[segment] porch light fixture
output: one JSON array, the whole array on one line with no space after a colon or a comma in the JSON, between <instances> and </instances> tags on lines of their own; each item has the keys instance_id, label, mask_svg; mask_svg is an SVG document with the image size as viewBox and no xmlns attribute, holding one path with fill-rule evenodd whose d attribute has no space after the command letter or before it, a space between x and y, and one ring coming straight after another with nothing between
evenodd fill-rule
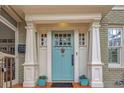
<instances>
[{"instance_id":1,"label":"porch light fixture","mask_svg":"<svg viewBox=\"0 0 124 93\"><path fill-rule=\"evenodd\" d=\"M62 27L67 27L69 24L66 22L61 22L57 24L59 25L57 26Z\"/></svg>"}]
</instances>

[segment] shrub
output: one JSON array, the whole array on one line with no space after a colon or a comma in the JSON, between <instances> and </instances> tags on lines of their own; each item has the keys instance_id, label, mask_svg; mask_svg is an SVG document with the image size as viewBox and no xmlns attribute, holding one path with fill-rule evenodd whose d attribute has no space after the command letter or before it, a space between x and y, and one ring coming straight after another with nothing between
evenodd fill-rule
<instances>
[{"instance_id":1,"label":"shrub","mask_svg":"<svg viewBox=\"0 0 124 93\"><path fill-rule=\"evenodd\" d=\"M47 78L47 76L39 76L39 79L43 79L46 80Z\"/></svg>"}]
</instances>

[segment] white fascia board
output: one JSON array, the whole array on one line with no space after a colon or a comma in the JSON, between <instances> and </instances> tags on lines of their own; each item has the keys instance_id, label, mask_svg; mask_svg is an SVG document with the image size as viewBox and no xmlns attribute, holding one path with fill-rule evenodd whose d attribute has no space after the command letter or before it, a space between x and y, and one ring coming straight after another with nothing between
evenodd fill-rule
<instances>
[{"instance_id":1,"label":"white fascia board","mask_svg":"<svg viewBox=\"0 0 124 93\"><path fill-rule=\"evenodd\" d=\"M17 31L17 28L13 25L7 20L2 16L0 14L0 22L1 22L10 28L14 31Z\"/></svg>"},{"instance_id":2,"label":"white fascia board","mask_svg":"<svg viewBox=\"0 0 124 93\"><path fill-rule=\"evenodd\" d=\"M98 13L96 14L78 14L64 15L26 15L25 18L26 21L35 21L33 22L40 21L50 21L63 20L100 20L102 16L100 15L102 14Z\"/></svg>"},{"instance_id":3,"label":"white fascia board","mask_svg":"<svg viewBox=\"0 0 124 93\"><path fill-rule=\"evenodd\" d=\"M115 6L111 9L114 10L124 10L124 5L118 5L116 6Z\"/></svg>"}]
</instances>

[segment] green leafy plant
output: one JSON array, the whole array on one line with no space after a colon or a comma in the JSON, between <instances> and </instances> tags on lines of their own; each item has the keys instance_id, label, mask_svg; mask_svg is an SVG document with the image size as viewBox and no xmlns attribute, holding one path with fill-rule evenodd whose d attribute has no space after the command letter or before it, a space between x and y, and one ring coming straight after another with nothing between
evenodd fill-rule
<instances>
[{"instance_id":1,"label":"green leafy plant","mask_svg":"<svg viewBox=\"0 0 124 93\"><path fill-rule=\"evenodd\" d=\"M81 75L80 77L79 75L79 81L81 86L88 86L89 85L89 81L87 77L85 75Z\"/></svg>"},{"instance_id":2,"label":"green leafy plant","mask_svg":"<svg viewBox=\"0 0 124 93\"><path fill-rule=\"evenodd\" d=\"M42 79L47 80L47 76L39 76L39 79Z\"/></svg>"},{"instance_id":3,"label":"green leafy plant","mask_svg":"<svg viewBox=\"0 0 124 93\"><path fill-rule=\"evenodd\" d=\"M80 78L78 79L86 79L88 78L84 75L82 75L78 77Z\"/></svg>"}]
</instances>

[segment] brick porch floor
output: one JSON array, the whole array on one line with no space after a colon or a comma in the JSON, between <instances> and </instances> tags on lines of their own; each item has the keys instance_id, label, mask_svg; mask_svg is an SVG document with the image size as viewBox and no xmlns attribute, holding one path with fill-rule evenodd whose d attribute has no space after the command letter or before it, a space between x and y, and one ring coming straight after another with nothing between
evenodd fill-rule
<instances>
[{"instance_id":1,"label":"brick porch floor","mask_svg":"<svg viewBox=\"0 0 124 93\"><path fill-rule=\"evenodd\" d=\"M91 86L80 86L80 84L78 83L73 83L73 88L91 88ZM30 87L33 88L51 88L52 83L47 83L47 85L43 87L39 86ZM23 87L23 85L21 84L17 84L12 87L14 88L29 88L27 87Z\"/></svg>"}]
</instances>

